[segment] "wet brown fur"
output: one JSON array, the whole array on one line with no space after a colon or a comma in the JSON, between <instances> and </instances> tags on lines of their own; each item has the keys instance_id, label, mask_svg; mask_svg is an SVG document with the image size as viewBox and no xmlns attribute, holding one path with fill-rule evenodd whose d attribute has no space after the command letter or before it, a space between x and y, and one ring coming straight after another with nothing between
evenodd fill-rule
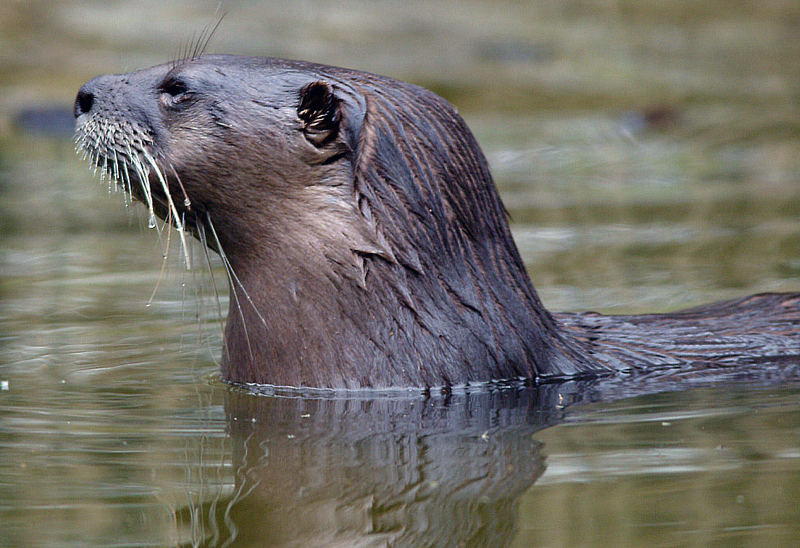
<instances>
[{"instance_id":1,"label":"wet brown fur","mask_svg":"<svg viewBox=\"0 0 800 548\"><path fill-rule=\"evenodd\" d=\"M83 86L76 103L79 138L93 143L95 156L105 157L124 137L88 135L89 120L123 120L153 142L142 144L162 167L174 198L185 190L192 206L178 208L188 227L209 246L224 252L231 271L231 302L225 333L223 376L230 381L341 388L450 385L510 378L564 378L660 367L720 367L740 364L800 362L800 294L757 296L676 314L614 317L591 314L551 314L544 308L530 282L508 228L507 216L478 143L453 107L428 90L381 76L303 62L228 56L205 56L128 74L99 77ZM150 174L157 214L166 217L165 196Z\"/></svg>"}]
</instances>

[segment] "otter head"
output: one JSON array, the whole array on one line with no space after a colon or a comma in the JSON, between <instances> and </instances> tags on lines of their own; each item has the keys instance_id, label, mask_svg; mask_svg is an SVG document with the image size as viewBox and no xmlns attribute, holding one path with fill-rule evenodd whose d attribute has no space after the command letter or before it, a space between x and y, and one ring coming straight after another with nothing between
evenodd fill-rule
<instances>
[{"instance_id":1,"label":"otter head","mask_svg":"<svg viewBox=\"0 0 800 548\"><path fill-rule=\"evenodd\" d=\"M356 142L358 130L342 122L344 113L360 109L346 93L337 95L333 84L320 75L287 63L223 56L210 56L162 65L128 74L100 76L83 85L75 101L78 142L97 164L129 186L131 192L154 209L159 216L185 219L190 228L202 227L210 215L226 252L235 261L240 247L251 252L268 242L281 240L283 223L318 220L320 212L292 206L306 202L319 186L338 186L353 176L349 158Z\"/></svg>"},{"instance_id":2,"label":"otter head","mask_svg":"<svg viewBox=\"0 0 800 548\"><path fill-rule=\"evenodd\" d=\"M222 374L231 381L332 387L431 386L523 376L576 374L589 368L538 301L510 235L505 212L480 149L462 119L447 102L427 90L382 76L302 62L229 56L204 56L122 75L100 76L82 86L75 103L78 143L99 166L120 180L157 215L190 229L201 241L220 252L230 270L231 295Z\"/></svg>"}]
</instances>

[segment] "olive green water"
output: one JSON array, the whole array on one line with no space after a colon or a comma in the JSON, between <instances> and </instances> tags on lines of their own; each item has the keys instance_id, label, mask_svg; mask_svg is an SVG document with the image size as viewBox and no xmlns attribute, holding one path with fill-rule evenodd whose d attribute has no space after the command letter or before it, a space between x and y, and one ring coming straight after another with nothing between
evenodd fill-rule
<instances>
[{"instance_id":1,"label":"olive green water","mask_svg":"<svg viewBox=\"0 0 800 548\"><path fill-rule=\"evenodd\" d=\"M627 385L582 383L426 398L414 393L352 398L255 396L229 390L215 376L221 339L219 307L226 309L224 274L215 261L210 275L195 244L195 270L186 273L173 244L162 274L167 234L146 229L141 206L125 206L123 196L90 175L62 131L36 131L27 108L69 107L80 83L99 73L129 70L170 59L212 19L216 3L11 2L0 7L0 546L272 545L661 546L681 545L796 546L800 541L800 386L796 369L769 382ZM490 2L315 3L237 2L232 6L210 50L308 59L384 73L432 88L457 105L481 142L513 220L514 235L544 303L554 310L663 311L761 291L800 291L800 8L795 1L762 2L544 2L533 5Z\"/></svg>"}]
</instances>

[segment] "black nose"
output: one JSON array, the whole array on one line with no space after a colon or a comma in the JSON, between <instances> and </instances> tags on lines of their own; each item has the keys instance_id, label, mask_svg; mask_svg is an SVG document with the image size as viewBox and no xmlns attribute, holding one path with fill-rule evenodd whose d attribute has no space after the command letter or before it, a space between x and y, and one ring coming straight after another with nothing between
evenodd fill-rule
<instances>
[{"instance_id":1,"label":"black nose","mask_svg":"<svg viewBox=\"0 0 800 548\"><path fill-rule=\"evenodd\" d=\"M87 83L80 88L75 101L73 114L76 118L82 114L86 114L90 112L94 103L95 96L89 88Z\"/></svg>"}]
</instances>

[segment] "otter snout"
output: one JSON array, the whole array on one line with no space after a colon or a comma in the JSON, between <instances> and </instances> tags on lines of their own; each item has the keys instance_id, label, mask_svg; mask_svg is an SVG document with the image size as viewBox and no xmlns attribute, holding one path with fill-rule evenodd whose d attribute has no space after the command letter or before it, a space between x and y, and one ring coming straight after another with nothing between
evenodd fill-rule
<instances>
[{"instance_id":1,"label":"otter snout","mask_svg":"<svg viewBox=\"0 0 800 548\"><path fill-rule=\"evenodd\" d=\"M78 92L74 103L73 112L76 119L85 114L89 114L98 109L98 100L103 96L108 96L110 91L115 89L115 84L120 84L111 80L112 75L102 75L94 78L83 84Z\"/></svg>"},{"instance_id":2,"label":"otter snout","mask_svg":"<svg viewBox=\"0 0 800 548\"><path fill-rule=\"evenodd\" d=\"M93 107L95 96L91 88L90 83L86 83L79 90L74 104L73 113L75 118L78 118L80 115L89 113Z\"/></svg>"},{"instance_id":3,"label":"otter snout","mask_svg":"<svg viewBox=\"0 0 800 548\"><path fill-rule=\"evenodd\" d=\"M73 113L76 119L83 115L95 114L99 111L106 114L115 114L117 99L122 98L125 102L129 102L128 82L116 75L103 75L94 78L82 85L77 94L73 108Z\"/></svg>"},{"instance_id":4,"label":"otter snout","mask_svg":"<svg viewBox=\"0 0 800 548\"><path fill-rule=\"evenodd\" d=\"M134 160L130 157L146 151L152 155L156 154L151 149L154 140L155 124L158 120L157 109L151 95L141 92L146 80L140 73L134 73L138 78L132 80L130 75L104 75L96 77L83 84L77 93L73 107L73 113L77 123L76 139L80 147L87 150L95 160L110 160L121 155L123 160ZM152 86L152 82L157 80L157 75L151 75L147 82Z\"/></svg>"}]
</instances>

